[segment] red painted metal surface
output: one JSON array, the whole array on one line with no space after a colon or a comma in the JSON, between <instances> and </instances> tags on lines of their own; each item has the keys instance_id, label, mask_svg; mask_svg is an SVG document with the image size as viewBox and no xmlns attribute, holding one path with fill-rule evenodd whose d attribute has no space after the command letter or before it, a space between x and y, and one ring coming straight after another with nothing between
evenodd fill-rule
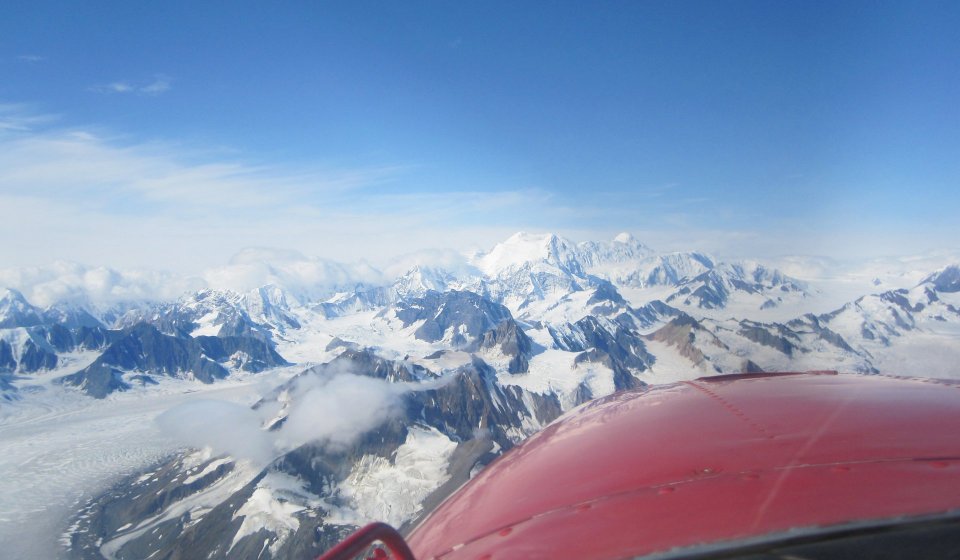
<instances>
[{"instance_id":1,"label":"red painted metal surface","mask_svg":"<svg viewBox=\"0 0 960 560\"><path fill-rule=\"evenodd\" d=\"M394 560L414 560L414 557L403 538L394 528L384 523L371 523L356 531L336 546L317 558L316 560L351 560L368 550L370 546L379 541L383 543L391 553ZM376 549L373 554L372 559L388 557L380 549Z\"/></svg>"},{"instance_id":2,"label":"red painted metal surface","mask_svg":"<svg viewBox=\"0 0 960 560\"><path fill-rule=\"evenodd\" d=\"M618 394L588 404L568 414L493 463L451 497L409 536L408 542L418 558L552 558L558 556L591 559L624 558L793 530L939 513L960 509L960 387L949 383L878 376L819 374L728 376Z\"/></svg>"}]
</instances>

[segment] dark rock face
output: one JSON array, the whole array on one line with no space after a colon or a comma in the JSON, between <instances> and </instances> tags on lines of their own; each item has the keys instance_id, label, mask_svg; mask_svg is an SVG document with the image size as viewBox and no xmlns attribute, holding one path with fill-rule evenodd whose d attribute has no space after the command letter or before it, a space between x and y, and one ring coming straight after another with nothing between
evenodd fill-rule
<instances>
[{"instance_id":1,"label":"dark rock face","mask_svg":"<svg viewBox=\"0 0 960 560\"><path fill-rule=\"evenodd\" d=\"M697 320L685 313L681 313L657 331L645 337L651 340L662 342L675 347L680 355L687 358L695 365L700 365L707 361L707 358L697 345L698 342L706 342L713 346L727 350L725 346L711 333L704 328Z\"/></svg>"},{"instance_id":2,"label":"dark rock face","mask_svg":"<svg viewBox=\"0 0 960 560\"><path fill-rule=\"evenodd\" d=\"M59 359L54 350L48 345L36 342L32 337L23 346L19 366L20 371L27 372L33 372L52 369L57 366Z\"/></svg>"},{"instance_id":3,"label":"dark rock face","mask_svg":"<svg viewBox=\"0 0 960 560\"><path fill-rule=\"evenodd\" d=\"M435 377L435 374L422 366L408 362L391 360L380 357L371 349L348 348L330 362L318 365L306 370L293 379L290 383L302 376L313 375L333 375L341 373L347 373L372 377L392 382L411 382Z\"/></svg>"},{"instance_id":4,"label":"dark rock face","mask_svg":"<svg viewBox=\"0 0 960 560\"><path fill-rule=\"evenodd\" d=\"M20 293L14 290L5 290L0 298L0 330L10 329L0 342L0 371L31 373L57 368L60 361L60 354L83 350L96 350L104 347L106 343L105 330L102 324L86 311L80 308L66 306L52 307L42 311L28 302Z\"/></svg>"},{"instance_id":5,"label":"dark rock face","mask_svg":"<svg viewBox=\"0 0 960 560\"><path fill-rule=\"evenodd\" d=\"M632 309L628 319L624 318L630 322L627 326L635 328L646 328L673 317L679 316L682 313L677 309L659 300L654 300L638 308ZM620 316L616 320L621 321Z\"/></svg>"},{"instance_id":6,"label":"dark rock face","mask_svg":"<svg viewBox=\"0 0 960 560\"><path fill-rule=\"evenodd\" d=\"M58 325L70 330L82 328L102 328L103 324L86 310L78 307L65 306L55 307L44 310L43 314L44 324L53 325Z\"/></svg>"},{"instance_id":7,"label":"dark rock face","mask_svg":"<svg viewBox=\"0 0 960 560\"><path fill-rule=\"evenodd\" d=\"M170 375L188 371L194 373L195 377L204 382L210 382L217 377L223 377L227 374L223 367L204 357L204 348L197 340L188 338L179 338L163 334L153 326L141 323L126 331L123 336L111 345L97 361L127 370L135 370L155 372Z\"/></svg>"},{"instance_id":8,"label":"dark rock face","mask_svg":"<svg viewBox=\"0 0 960 560\"><path fill-rule=\"evenodd\" d=\"M830 329L821 322L820 318L812 314L807 314L800 318L789 322L787 326L795 332L800 333L808 330L823 340L841 349L852 353L856 352L841 335Z\"/></svg>"},{"instance_id":9,"label":"dark rock face","mask_svg":"<svg viewBox=\"0 0 960 560\"><path fill-rule=\"evenodd\" d=\"M15 371L17 367L17 363L14 357L11 345L4 340L0 340L0 372L11 372Z\"/></svg>"},{"instance_id":10,"label":"dark rock face","mask_svg":"<svg viewBox=\"0 0 960 560\"><path fill-rule=\"evenodd\" d=\"M453 291L442 293L428 291L424 297L410 299L396 304L394 312L404 327L423 321L414 333L416 338L429 342L436 342L449 335L452 347L472 352L484 349L499 349L503 354L512 358L508 367L509 373L522 373L528 371L529 359L533 351L533 343L514 319L507 308L473 292L463 291Z\"/></svg>"},{"instance_id":11,"label":"dark rock face","mask_svg":"<svg viewBox=\"0 0 960 560\"><path fill-rule=\"evenodd\" d=\"M614 384L617 391L644 385L633 375L646 370L656 359L647 352L646 348L640 336L614 323L611 333L596 317L588 316L572 325L577 333L580 344L570 349L585 351L574 359L574 364L600 362L614 371Z\"/></svg>"},{"instance_id":12,"label":"dark rock face","mask_svg":"<svg viewBox=\"0 0 960 560\"><path fill-rule=\"evenodd\" d=\"M680 300L687 304L695 301L698 307L709 309L721 308L726 305L729 297L729 291L715 270L711 270L696 277L689 282L690 285L685 285L679 290L667 298L667 302L672 302Z\"/></svg>"},{"instance_id":13,"label":"dark rock face","mask_svg":"<svg viewBox=\"0 0 960 560\"><path fill-rule=\"evenodd\" d=\"M163 334L154 326L142 323L122 332L91 365L76 373L60 378L58 382L81 387L87 394L101 399L114 390L123 390L130 387L120 379L123 371L135 371L174 376L189 373L202 382L209 383L218 378L226 377L228 373L224 367L207 357L200 343L190 338L180 338Z\"/></svg>"},{"instance_id":14,"label":"dark rock face","mask_svg":"<svg viewBox=\"0 0 960 560\"><path fill-rule=\"evenodd\" d=\"M0 373L0 401L12 402L19 398L19 392L16 386L12 382L13 376L4 373Z\"/></svg>"},{"instance_id":15,"label":"dark rock face","mask_svg":"<svg viewBox=\"0 0 960 560\"><path fill-rule=\"evenodd\" d=\"M748 359L744 361L741 367L741 373L764 373L764 369L762 368L751 360Z\"/></svg>"},{"instance_id":16,"label":"dark rock face","mask_svg":"<svg viewBox=\"0 0 960 560\"><path fill-rule=\"evenodd\" d=\"M454 380L440 388L413 394L408 402L407 416L413 418L421 417L428 425L445 427L441 431L455 435L458 440L463 441L473 438L478 427L487 429L492 439L505 448L513 445L508 433L509 429L521 430L523 426L523 415L535 416L536 412L527 410L522 400L516 392L502 387L496 383L496 371L476 357L472 363L455 374ZM539 412L549 418L550 413L546 408ZM555 408L559 412L559 402Z\"/></svg>"},{"instance_id":17,"label":"dark rock face","mask_svg":"<svg viewBox=\"0 0 960 560\"><path fill-rule=\"evenodd\" d=\"M19 340L16 346L5 340L0 340L0 370L5 369L22 373L32 373L56 368L59 363L59 354L82 350L97 350L105 346L107 339L107 331L102 327L81 327L71 330L58 324L27 327L20 327L20 335L14 340Z\"/></svg>"},{"instance_id":18,"label":"dark rock face","mask_svg":"<svg viewBox=\"0 0 960 560\"><path fill-rule=\"evenodd\" d=\"M122 380L123 371L107 364L96 362L76 373L59 378L58 383L80 387L87 394L95 398L103 398L115 391L123 391L128 389L132 386Z\"/></svg>"},{"instance_id":19,"label":"dark rock face","mask_svg":"<svg viewBox=\"0 0 960 560\"><path fill-rule=\"evenodd\" d=\"M906 296L910 291L903 289L885 292L879 296L881 300L895 305L905 312L921 312L925 307L923 303L919 302L915 304L910 303Z\"/></svg>"},{"instance_id":20,"label":"dark rock face","mask_svg":"<svg viewBox=\"0 0 960 560\"><path fill-rule=\"evenodd\" d=\"M188 374L206 384L225 377L230 373L221 362L249 372L259 372L269 368L290 365L275 350L271 344L261 338L253 336L190 337L165 334L152 324L139 323L122 331L101 331L82 328L76 332L81 344L101 344L108 341L109 346L91 365L73 374L62 377L56 382L80 387L90 396L102 398L114 391L127 389L131 386L122 379L125 372L139 372L139 382L153 384L153 375L179 376Z\"/></svg>"},{"instance_id":21,"label":"dark rock face","mask_svg":"<svg viewBox=\"0 0 960 560\"><path fill-rule=\"evenodd\" d=\"M273 367L291 365L277 353L271 345L259 338L238 336L221 336L217 337L201 336L195 338L207 356L218 362L223 362L234 358L235 366L244 371L257 373Z\"/></svg>"},{"instance_id":22,"label":"dark rock face","mask_svg":"<svg viewBox=\"0 0 960 560\"><path fill-rule=\"evenodd\" d=\"M493 330L486 331L477 345L480 348L498 348L504 355L513 357L509 363L508 368L509 373L523 373L528 371L529 364L528 359L533 351L533 343L514 320L504 320Z\"/></svg>"},{"instance_id":23,"label":"dark rock face","mask_svg":"<svg viewBox=\"0 0 960 560\"><path fill-rule=\"evenodd\" d=\"M747 339L762 345L773 348L789 356L792 356L797 347L787 338L791 333L786 329L776 329L776 324L772 328L781 331L776 334L767 328L767 326L743 320L740 324L739 334Z\"/></svg>"},{"instance_id":24,"label":"dark rock face","mask_svg":"<svg viewBox=\"0 0 960 560\"><path fill-rule=\"evenodd\" d=\"M358 349L358 345L354 342L346 341L338 337L334 337L327 345L325 348L326 351L331 351L340 348L354 349L354 350Z\"/></svg>"},{"instance_id":25,"label":"dark rock face","mask_svg":"<svg viewBox=\"0 0 960 560\"><path fill-rule=\"evenodd\" d=\"M415 332L416 339L434 342L442 339L447 331L452 329L452 345L456 347L467 346L487 331L496 328L502 321L514 319L508 309L477 294L465 291L453 291L441 293L430 291L422 297L400 302L395 307L396 316L402 323L406 327L418 321L425 321Z\"/></svg>"},{"instance_id":26,"label":"dark rock face","mask_svg":"<svg viewBox=\"0 0 960 560\"><path fill-rule=\"evenodd\" d=\"M598 279L596 289L587 302L588 306L604 303L610 303L623 306L628 305L614 285L608 281Z\"/></svg>"},{"instance_id":27,"label":"dark rock face","mask_svg":"<svg viewBox=\"0 0 960 560\"><path fill-rule=\"evenodd\" d=\"M717 309L725 307L733 291L751 294L762 294L766 291L775 291L783 293L792 292L804 293L805 289L802 283L779 272L758 265L750 266L735 264L718 266L682 283L680 289L667 298L667 302L679 302L705 309ZM777 304L768 298L763 305L768 306Z\"/></svg>"},{"instance_id":28,"label":"dark rock face","mask_svg":"<svg viewBox=\"0 0 960 560\"><path fill-rule=\"evenodd\" d=\"M371 310L383 307L392 303L393 297L389 290L385 288L372 288L368 289L357 289L351 294L335 301L318 303L312 306L313 310L318 312L328 319L359 311Z\"/></svg>"},{"instance_id":29,"label":"dark rock face","mask_svg":"<svg viewBox=\"0 0 960 560\"><path fill-rule=\"evenodd\" d=\"M936 291L946 293L953 293L960 292L960 266L956 265L951 265L941 271L930 276L923 281L932 283Z\"/></svg>"},{"instance_id":30,"label":"dark rock face","mask_svg":"<svg viewBox=\"0 0 960 560\"><path fill-rule=\"evenodd\" d=\"M0 329L5 328L30 327L41 325L44 323L41 311L29 303L19 291L9 289L4 290L0 290Z\"/></svg>"},{"instance_id":31,"label":"dark rock face","mask_svg":"<svg viewBox=\"0 0 960 560\"><path fill-rule=\"evenodd\" d=\"M146 558L175 559L197 557L210 558L313 558L336 543L356 527L325 523L331 509L349 505L338 489L362 458L373 456L394 462L396 450L404 444L413 426L433 428L457 444L447 468L449 479L425 498L421 518L470 477L471 472L494 459L502 451L510 448L532 419L544 425L561 413L556 396L525 396L534 408L528 409L520 388L498 386L495 371L479 359L453 373L447 382L404 393L401 413L346 447L332 447L310 442L279 457L246 484L197 519L188 512L172 516L142 534L132 536L115 553L121 559ZM227 461L213 469L208 461L189 472L206 472L205 476L184 477L183 457L176 457L156 467L149 477L131 478L87 505L72 536L71 557L86 560L99 557L99 542L113 538L141 520L157 516L179 500L195 495L233 473L234 464ZM282 475L302 486L304 492L323 500L296 513L297 527L280 543L276 534L265 528L235 540L243 518L240 510L267 476ZM347 351L339 358L341 366L327 364L303 371L300 376L328 375L348 363L356 374L398 381L429 374L422 371L413 375L407 363L390 361L375 355L371 350Z\"/></svg>"},{"instance_id":32,"label":"dark rock face","mask_svg":"<svg viewBox=\"0 0 960 560\"><path fill-rule=\"evenodd\" d=\"M121 329L128 329L142 323L150 324L163 333L178 337L189 337L200 325L205 316L213 316L217 336L226 337L246 337L257 338L269 343L273 341L273 333L270 325L260 323L254 320L245 309L243 296L236 294L211 290L203 290L177 302L129 311L116 322ZM280 329L298 325L293 317L284 311L273 306L267 301L259 301L256 306L263 314L264 319L275 318L279 324L275 326ZM262 298L267 296L261 293Z\"/></svg>"},{"instance_id":33,"label":"dark rock face","mask_svg":"<svg viewBox=\"0 0 960 560\"><path fill-rule=\"evenodd\" d=\"M160 513L169 505L179 500L209 488L235 469L234 462L224 462L219 465L211 465L213 459L202 463L192 471L204 472L207 466L213 467L203 476L197 476L189 484L185 484L183 457L174 457L151 467L151 476L144 479L135 475L128 477L84 508L79 517L79 530L72 533L70 551L73 558L102 559L99 547L99 539L114 534L131 519L147 519ZM160 526L167 531L175 527L180 527L191 518L188 512ZM146 557L149 553L136 556L143 546L133 546L123 550L123 557Z\"/></svg>"},{"instance_id":34,"label":"dark rock face","mask_svg":"<svg viewBox=\"0 0 960 560\"><path fill-rule=\"evenodd\" d=\"M642 338L632 327L632 321L609 321L587 316L573 324L558 326L547 325L547 329L556 347L569 352L582 352L574 360L575 365L590 363L600 363L613 370L615 387L619 390L644 385L634 376L649 367L656 360L647 350Z\"/></svg>"}]
</instances>

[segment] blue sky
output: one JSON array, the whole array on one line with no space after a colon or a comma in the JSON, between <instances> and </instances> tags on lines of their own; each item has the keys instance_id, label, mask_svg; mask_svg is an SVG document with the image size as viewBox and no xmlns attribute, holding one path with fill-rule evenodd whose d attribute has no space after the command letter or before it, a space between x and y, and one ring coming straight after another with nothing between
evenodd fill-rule
<instances>
[{"instance_id":1,"label":"blue sky","mask_svg":"<svg viewBox=\"0 0 960 560\"><path fill-rule=\"evenodd\" d=\"M0 19L0 200L8 210L0 235L35 229L31 243L6 248L0 258L13 265L71 258L103 264L196 268L250 245L278 246L340 259L366 255L373 259L431 246L486 247L517 229L558 231L576 238L601 237L626 229L662 249L703 249L730 255L824 254L841 257L915 253L957 247L960 171L960 4L953 2L403 2L172 2L154 3L21 1L5 4Z\"/></svg>"}]
</instances>

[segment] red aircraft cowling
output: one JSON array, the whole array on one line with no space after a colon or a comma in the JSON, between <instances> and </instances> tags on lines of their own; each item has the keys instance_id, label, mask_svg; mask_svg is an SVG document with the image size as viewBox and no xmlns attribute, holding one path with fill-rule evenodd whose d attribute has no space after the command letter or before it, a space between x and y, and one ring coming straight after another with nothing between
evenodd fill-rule
<instances>
[{"instance_id":1,"label":"red aircraft cowling","mask_svg":"<svg viewBox=\"0 0 960 560\"><path fill-rule=\"evenodd\" d=\"M960 509L960 387L950 382L881 376L815 373L722 376L615 394L574 409L494 462L439 506L407 539L418 559L580 558L605 559L638 557L809 530L944 514Z\"/></svg>"}]
</instances>

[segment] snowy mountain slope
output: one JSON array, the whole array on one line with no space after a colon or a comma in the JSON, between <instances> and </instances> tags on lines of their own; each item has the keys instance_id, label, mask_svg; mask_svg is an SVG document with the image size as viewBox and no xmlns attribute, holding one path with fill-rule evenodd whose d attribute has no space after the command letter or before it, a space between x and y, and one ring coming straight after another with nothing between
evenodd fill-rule
<instances>
[{"instance_id":1,"label":"snowy mountain slope","mask_svg":"<svg viewBox=\"0 0 960 560\"><path fill-rule=\"evenodd\" d=\"M746 261L735 263L722 263L694 277L685 279L678 283L679 289L666 299L667 303L710 310L727 308L735 298L742 307L751 305L758 309L764 309L778 306L787 298L804 297L807 293L807 287L798 280L791 278L776 270L769 269L758 263Z\"/></svg>"},{"instance_id":2,"label":"snowy mountain slope","mask_svg":"<svg viewBox=\"0 0 960 560\"><path fill-rule=\"evenodd\" d=\"M258 384L268 378L277 384L290 375L281 369L270 373L233 379L211 385L171 379L149 388L137 388L102 401L81 396L77 392L50 385L50 375L32 379L19 402L0 404L0 439L3 449L0 459L0 542L4 544L3 558L65 558L66 554L58 537L69 528L83 501L108 490L125 477L140 478L145 468L158 461L165 461L182 447L182 443L165 435L153 420L157 415L181 403L209 399L250 403Z\"/></svg>"},{"instance_id":3,"label":"snowy mountain slope","mask_svg":"<svg viewBox=\"0 0 960 560\"><path fill-rule=\"evenodd\" d=\"M759 321L747 319L702 317L697 319L685 314L647 337L662 342L669 341L695 368L709 362L716 372L758 370L775 371L821 369L863 372L880 372L939 377L958 377L953 365L960 356L960 345L956 336L960 333L960 300L952 290L954 267L947 267L911 289L899 289L861 297L832 312L818 315L809 313L784 322ZM700 332L678 330L678 324L686 325ZM699 332L710 333L709 341L704 341Z\"/></svg>"},{"instance_id":4,"label":"snowy mountain slope","mask_svg":"<svg viewBox=\"0 0 960 560\"><path fill-rule=\"evenodd\" d=\"M398 525L413 522L472 471L568 407L619 388L713 373L829 367L859 371L875 371L876 347L862 347L865 342L893 347L890 336L905 337L930 325L960 324L952 292L938 292L937 285L952 287L948 280L934 276L914 289L867 296L829 315L805 315L783 324L740 319L697 318L660 302L645 311L657 314L657 326L645 335L635 329L636 311L607 295L623 312L584 316L573 322L528 324L515 321L507 308L468 292L429 293L362 315L368 324L380 324L382 335L362 334L355 343L340 337L329 350L338 356L322 365L304 371L257 404L272 417L264 426L282 435L303 396L296 387L306 379L349 374L370 376L409 389L411 383L424 388L403 392L401 412L345 448L313 442L291 449L214 506L195 507L189 486L205 476L227 478L229 458L171 476L164 491L179 498L130 527L150 527L152 531L133 533L114 522L100 548L119 558L169 554L186 542L214 557L283 557L290 554L313 554L340 538L348 529L378 517ZM508 324L531 341L527 371L513 372L495 356L486 361L487 345L479 343ZM88 510L140 508L145 491L140 483ZM466 354L471 361L441 375L422 365L447 352ZM851 313L872 332L884 332L886 344L877 335L855 337L848 329ZM385 357L359 341L377 342L389 356L414 351L400 360ZM87 515L87 532L103 523L96 515ZM344 325L345 317L326 322Z\"/></svg>"},{"instance_id":5,"label":"snowy mountain slope","mask_svg":"<svg viewBox=\"0 0 960 560\"><path fill-rule=\"evenodd\" d=\"M40 310L27 302L23 295L18 291L10 289L5 289L0 295L0 328L30 327L39 325L43 323L42 314Z\"/></svg>"},{"instance_id":6,"label":"snowy mountain slope","mask_svg":"<svg viewBox=\"0 0 960 560\"><path fill-rule=\"evenodd\" d=\"M30 375L50 372L71 362L67 355L102 350L108 343L108 332L101 324L82 308L64 305L52 307L42 310L30 304L19 292L8 290L0 300L0 324L6 325L0 331L0 393L5 401L18 398L18 384L30 383Z\"/></svg>"},{"instance_id":7,"label":"snowy mountain slope","mask_svg":"<svg viewBox=\"0 0 960 560\"><path fill-rule=\"evenodd\" d=\"M85 326L84 314L59 306L59 314L33 307L23 297L7 297L10 322L41 323L0 329L0 389L9 395L28 382L40 387L57 377L103 396L120 387L145 396L172 384L232 383L262 369L267 377L288 361L298 364L299 374L284 382L258 384L255 433L241 439L265 442L273 454L265 461L223 449L195 456L185 452L155 468L150 478L132 477L93 501L70 535L72 557L175 557L186 545L206 556L240 558L310 556L354 526L379 516L400 524L412 522L483 465L563 411L616 390L722 373L815 369L949 376L960 357L960 268L914 274L920 284L853 298L838 307L824 307L816 287L755 261L719 262L698 252L660 254L624 234L611 241L574 243L555 235L519 234L449 270L420 263L379 285L361 284L336 293L314 290L315 300L275 283L250 291L202 290L171 302L130 305L111 326ZM341 395L334 388L339 379L370 379L357 396ZM84 352L74 369L63 369L70 352ZM106 317L105 311L80 307L91 317ZM26 405L43 387L14 405ZM202 448L209 443L185 441L183 445ZM351 437L335 438L326 426Z\"/></svg>"},{"instance_id":8,"label":"snowy mountain slope","mask_svg":"<svg viewBox=\"0 0 960 560\"><path fill-rule=\"evenodd\" d=\"M73 558L93 558L104 551L114 558L165 557L186 545L210 558L277 558L315 556L368 518L384 518L399 526L424 514L424 504L435 503L501 452L560 413L556 401L524 395L522 391L497 386L491 368L477 360L438 383L420 385L401 378L391 382L403 385L395 414L384 416L374 433L361 435L348 446L309 442L285 452L257 475L248 472L233 459L178 457L89 504L73 533ZM279 440L295 425L297 413L316 396L314 383L325 376L370 376L385 380L390 371L407 371L406 364L388 364L370 352L360 363L379 363L380 369L362 369L355 355L306 371L283 385L275 395L257 406L290 415L269 424ZM347 360L355 373L345 375L342 360ZM103 536L103 542L94 541L93 535Z\"/></svg>"},{"instance_id":9,"label":"snowy mountain slope","mask_svg":"<svg viewBox=\"0 0 960 560\"><path fill-rule=\"evenodd\" d=\"M253 372L289 365L268 343L258 338L247 336L206 337L174 336L161 333L154 325L140 323L121 331L111 331L111 343L92 364L77 372L60 378L57 382L78 387L90 396L102 398L115 391L130 389L131 383L156 384L155 375L193 378L206 384L229 375L228 367Z\"/></svg>"},{"instance_id":10,"label":"snowy mountain slope","mask_svg":"<svg viewBox=\"0 0 960 560\"><path fill-rule=\"evenodd\" d=\"M656 253L627 234L618 235L613 241L574 243L552 234L518 233L488 252L474 256L472 262L483 274L478 293L504 304L522 320L539 320L580 291L598 289L630 292L632 305L641 306L655 299L662 299L671 305L710 310L723 309L732 304L737 310L766 309L807 297L809 288L802 282L773 269L751 261L720 263L700 252Z\"/></svg>"},{"instance_id":11,"label":"snowy mountain slope","mask_svg":"<svg viewBox=\"0 0 960 560\"><path fill-rule=\"evenodd\" d=\"M230 291L202 290L184 297L174 303L162 304L146 309L130 311L118 319L115 327L126 328L142 323L151 324L166 334L174 336L254 336L268 341L272 339L274 332L283 332L288 328L297 328L298 324L293 316L289 314L285 296L276 286L264 286L247 295ZM250 314L251 307L261 322L255 321Z\"/></svg>"}]
</instances>

